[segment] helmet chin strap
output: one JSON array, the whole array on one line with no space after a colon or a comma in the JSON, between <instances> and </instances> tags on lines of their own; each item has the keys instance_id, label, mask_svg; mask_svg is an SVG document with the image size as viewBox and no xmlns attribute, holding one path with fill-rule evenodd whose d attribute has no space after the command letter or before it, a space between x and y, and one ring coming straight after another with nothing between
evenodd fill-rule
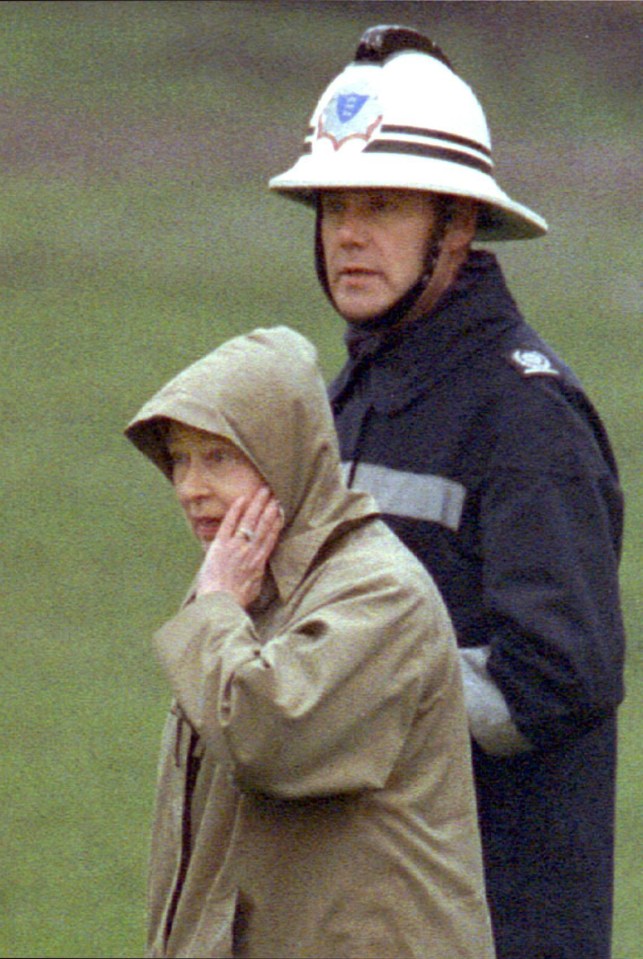
<instances>
[{"instance_id":1,"label":"helmet chin strap","mask_svg":"<svg viewBox=\"0 0 643 959\"><path fill-rule=\"evenodd\" d=\"M348 320L349 325L359 326L362 330L382 330L394 327L399 323L412 321L418 315L426 310L426 304L431 304L432 294L432 282L441 253L441 246L449 220L448 209L450 204L449 198L445 198L439 209L435 224L430 239L425 263L421 274L402 296L383 312L363 321L353 324ZM317 275L322 288L334 309L342 316L333 298L327 279L323 247L321 237L321 217L319 203L317 209L315 239L315 263ZM414 309L421 303L422 309Z\"/></svg>"},{"instance_id":2,"label":"helmet chin strap","mask_svg":"<svg viewBox=\"0 0 643 959\"><path fill-rule=\"evenodd\" d=\"M382 313L359 325L373 329L388 329L408 321L415 315L415 308L420 301L426 299L425 292L430 289L434 273L440 254L440 241L433 237L430 246L426 261L421 275L402 296Z\"/></svg>"},{"instance_id":3,"label":"helmet chin strap","mask_svg":"<svg viewBox=\"0 0 643 959\"><path fill-rule=\"evenodd\" d=\"M437 269L442 252L441 246L447 224L442 223L434 234L427 257L427 263L420 279L413 289L419 287L416 294L406 310L404 317L404 322L413 322L417 317L426 313L431 310L439 298L442 292L437 274Z\"/></svg>"},{"instance_id":4,"label":"helmet chin strap","mask_svg":"<svg viewBox=\"0 0 643 959\"><path fill-rule=\"evenodd\" d=\"M378 330L390 329L403 322L421 298L432 277L432 273L425 270L416 282L394 303L383 312L372 317L367 320L354 323L347 321L351 325L358 326L363 329ZM337 308L331 298L336 310Z\"/></svg>"}]
</instances>

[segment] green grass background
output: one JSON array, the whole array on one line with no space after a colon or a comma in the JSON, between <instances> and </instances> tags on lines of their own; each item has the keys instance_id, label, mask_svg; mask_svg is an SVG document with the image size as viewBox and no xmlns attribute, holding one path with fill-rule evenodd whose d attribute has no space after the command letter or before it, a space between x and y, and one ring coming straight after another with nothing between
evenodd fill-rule
<instances>
[{"instance_id":1,"label":"green grass background","mask_svg":"<svg viewBox=\"0 0 643 959\"><path fill-rule=\"evenodd\" d=\"M143 401L170 376L229 336L257 325L291 324L315 340L329 378L343 360L342 325L324 300L313 272L310 213L268 193L265 182L295 159L315 99L350 57L365 26L399 21L425 30L440 43L483 101L494 137L498 177L508 192L545 215L552 228L547 239L495 247L527 317L577 369L608 425L618 455L627 497L627 535L622 581L629 635L628 692L621 723L615 959L641 959L641 728L641 462L639 321L641 4L624 2L211 2L0 2L0 227L2 498L2 721L0 953L4 957L138 957L143 949L145 872L158 740L169 694L149 651L149 635L175 609L199 556L162 478L122 439L121 430Z\"/></svg>"}]
</instances>

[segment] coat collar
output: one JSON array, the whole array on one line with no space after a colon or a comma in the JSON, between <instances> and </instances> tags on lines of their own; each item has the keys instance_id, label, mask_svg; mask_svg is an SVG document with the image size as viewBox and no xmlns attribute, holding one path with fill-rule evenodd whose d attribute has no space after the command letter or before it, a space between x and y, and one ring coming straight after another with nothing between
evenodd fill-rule
<instances>
[{"instance_id":1,"label":"coat collar","mask_svg":"<svg viewBox=\"0 0 643 959\"><path fill-rule=\"evenodd\" d=\"M303 580L319 554L326 544L339 537L345 532L379 516L379 510L373 498L367 493L352 490L348 490L341 507L341 515L328 515L320 525L286 529L269 562L270 570L282 602L287 602L295 590Z\"/></svg>"}]
</instances>

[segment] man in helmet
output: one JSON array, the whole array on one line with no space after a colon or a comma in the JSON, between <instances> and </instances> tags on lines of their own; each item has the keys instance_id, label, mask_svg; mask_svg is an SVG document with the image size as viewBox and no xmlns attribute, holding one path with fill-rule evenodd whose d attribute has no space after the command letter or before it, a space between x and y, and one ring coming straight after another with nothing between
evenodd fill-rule
<instances>
[{"instance_id":1,"label":"man in helmet","mask_svg":"<svg viewBox=\"0 0 643 959\"><path fill-rule=\"evenodd\" d=\"M270 181L271 188L316 208L316 265L322 288L347 323L348 361L330 389L344 464L351 486L373 493L388 523L433 574L449 606L458 633L473 749L488 893L499 959L609 959L612 912L616 711L623 694L623 633L617 572L622 536L622 500L615 461L603 425L575 376L519 314L493 254L470 248L472 240L530 239L547 232L540 216L509 198L494 181L488 125L476 97L429 38L402 27L375 27L364 33L353 62L327 87L312 117L303 154L291 169Z\"/></svg>"}]
</instances>

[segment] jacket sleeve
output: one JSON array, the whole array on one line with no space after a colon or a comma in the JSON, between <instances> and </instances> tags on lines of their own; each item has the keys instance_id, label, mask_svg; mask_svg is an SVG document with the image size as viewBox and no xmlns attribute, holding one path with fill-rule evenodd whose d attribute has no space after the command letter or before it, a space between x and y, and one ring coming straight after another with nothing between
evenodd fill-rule
<instances>
[{"instance_id":1,"label":"jacket sleeve","mask_svg":"<svg viewBox=\"0 0 643 959\"><path fill-rule=\"evenodd\" d=\"M250 618L227 593L212 593L195 600L161 629L155 638L156 649L180 705L217 760L228 764L239 787L285 798L312 797L383 787L395 763L428 683L441 683L437 673L449 659L450 624L437 602L434 623L427 623L427 603L420 604L419 591L402 594L399 587L380 575L377 587L361 576L359 586L336 591L293 622L284 631L262 644ZM426 630L436 643L433 654L427 653Z\"/></svg>"},{"instance_id":2,"label":"jacket sleeve","mask_svg":"<svg viewBox=\"0 0 643 959\"><path fill-rule=\"evenodd\" d=\"M588 730L611 714L622 698L623 632L619 601L618 570L621 524L621 499L616 477L587 421L552 385L522 397L523 407L511 416L512 429L506 429L500 438L494 470L482 497L481 510L484 597L489 629L484 670L506 704L510 720L529 744L548 749Z\"/></svg>"}]
</instances>

